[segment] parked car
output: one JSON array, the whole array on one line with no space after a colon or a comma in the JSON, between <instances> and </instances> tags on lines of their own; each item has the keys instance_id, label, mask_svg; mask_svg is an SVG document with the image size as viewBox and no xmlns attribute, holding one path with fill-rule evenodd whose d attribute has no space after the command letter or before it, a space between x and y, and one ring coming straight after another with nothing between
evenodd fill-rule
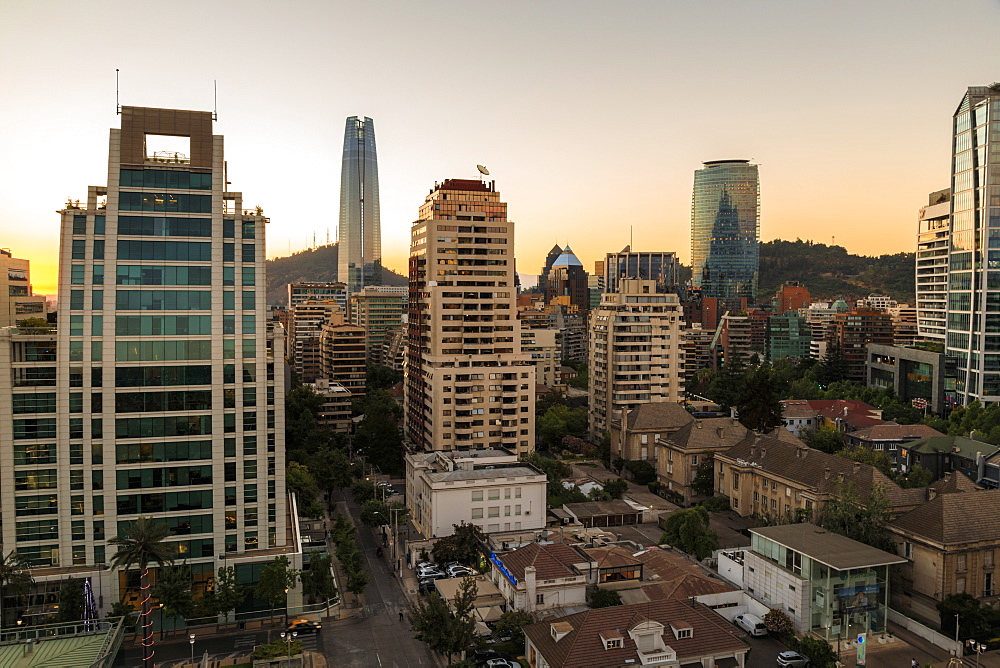
<instances>
[{"instance_id":1,"label":"parked car","mask_svg":"<svg viewBox=\"0 0 1000 668\"><path fill-rule=\"evenodd\" d=\"M435 589L435 579L431 578L423 578L418 581L418 590L420 594L428 593Z\"/></svg>"},{"instance_id":2,"label":"parked car","mask_svg":"<svg viewBox=\"0 0 1000 668\"><path fill-rule=\"evenodd\" d=\"M287 634L294 632L300 635L315 633L322 629L322 625L318 622L304 619L299 619L291 622L286 629Z\"/></svg>"},{"instance_id":3,"label":"parked car","mask_svg":"<svg viewBox=\"0 0 1000 668\"><path fill-rule=\"evenodd\" d=\"M476 648L473 653L473 659L476 664L481 666L486 664L487 661L494 659L499 659L503 657L495 650L488 648Z\"/></svg>"},{"instance_id":4,"label":"parked car","mask_svg":"<svg viewBox=\"0 0 1000 668\"><path fill-rule=\"evenodd\" d=\"M417 575L418 579L430 579L434 580L447 578L448 576L443 572L439 570L428 570L424 571L418 571Z\"/></svg>"},{"instance_id":5,"label":"parked car","mask_svg":"<svg viewBox=\"0 0 1000 668\"><path fill-rule=\"evenodd\" d=\"M780 652L777 658L777 665L783 668L807 668L810 664L810 659L807 657L797 652L791 651Z\"/></svg>"},{"instance_id":6,"label":"parked car","mask_svg":"<svg viewBox=\"0 0 1000 668\"><path fill-rule=\"evenodd\" d=\"M436 563L429 561L422 561L417 563L415 567L416 569L433 568L438 568L438 565Z\"/></svg>"},{"instance_id":7,"label":"parked car","mask_svg":"<svg viewBox=\"0 0 1000 668\"><path fill-rule=\"evenodd\" d=\"M486 662L486 668L520 668L520 664L516 661L508 659L500 658L498 659L491 659Z\"/></svg>"},{"instance_id":8,"label":"parked car","mask_svg":"<svg viewBox=\"0 0 1000 668\"><path fill-rule=\"evenodd\" d=\"M457 565L449 565L446 569L449 576L453 578L460 577L466 577L474 575L473 571L465 566Z\"/></svg>"},{"instance_id":9,"label":"parked car","mask_svg":"<svg viewBox=\"0 0 1000 668\"><path fill-rule=\"evenodd\" d=\"M744 631L753 636L766 636L768 633L767 628L762 619L750 613L745 613L737 616L733 622Z\"/></svg>"}]
</instances>

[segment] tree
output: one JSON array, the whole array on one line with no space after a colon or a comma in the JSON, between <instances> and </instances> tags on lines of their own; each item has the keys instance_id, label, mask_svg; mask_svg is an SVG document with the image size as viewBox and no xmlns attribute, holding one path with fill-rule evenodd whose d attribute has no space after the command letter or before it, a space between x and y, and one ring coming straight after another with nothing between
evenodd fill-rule
<instances>
[{"instance_id":1,"label":"tree","mask_svg":"<svg viewBox=\"0 0 1000 668\"><path fill-rule=\"evenodd\" d=\"M247 593L246 589L238 583L235 566L225 566L218 569L211 598L213 611L217 614L223 616L228 620L229 613L234 611L242 605L246 599Z\"/></svg>"},{"instance_id":2,"label":"tree","mask_svg":"<svg viewBox=\"0 0 1000 668\"><path fill-rule=\"evenodd\" d=\"M77 578L71 578L66 580L61 584L58 596L59 600L58 612L56 622L71 622L83 619L85 605L84 580Z\"/></svg>"},{"instance_id":3,"label":"tree","mask_svg":"<svg viewBox=\"0 0 1000 668\"><path fill-rule=\"evenodd\" d=\"M352 485L351 490L352 495L356 501L362 504L370 500L375 498L375 484L369 480L358 480Z\"/></svg>"},{"instance_id":4,"label":"tree","mask_svg":"<svg viewBox=\"0 0 1000 668\"><path fill-rule=\"evenodd\" d=\"M929 470L917 464L913 467L909 473L904 476L897 476L895 480L902 488L915 488L926 487L933 482L933 473Z\"/></svg>"},{"instance_id":5,"label":"tree","mask_svg":"<svg viewBox=\"0 0 1000 668\"><path fill-rule=\"evenodd\" d=\"M747 374L739 390L736 405L740 423L748 429L765 434L782 425L782 397L780 383L769 366L763 366Z\"/></svg>"},{"instance_id":6,"label":"tree","mask_svg":"<svg viewBox=\"0 0 1000 668\"><path fill-rule=\"evenodd\" d=\"M856 446L839 451L835 454L839 456L853 461L871 465L887 476L892 476L892 461L886 453L869 449L864 447Z\"/></svg>"},{"instance_id":7,"label":"tree","mask_svg":"<svg viewBox=\"0 0 1000 668\"><path fill-rule=\"evenodd\" d=\"M563 438L568 435L579 437L586 435L588 415L585 407L571 408L564 403L553 405L548 410L536 420L536 432L547 449L553 451L560 449Z\"/></svg>"},{"instance_id":8,"label":"tree","mask_svg":"<svg viewBox=\"0 0 1000 668\"><path fill-rule=\"evenodd\" d=\"M343 451L330 446L322 448L313 455L309 461L309 469L312 473L316 484L325 491L328 497L332 497L333 490L350 487L352 483L349 458Z\"/></svg>"},{"instance_id":9,"label":"tree","mask_svg":"<svg viewBox=\"0 0 1000 668\"><path fill-rule=\"evenodd\" d=\"M46 319L37 317L30 317L16 321L16 326L20 328L30 329L31 328L49 328L50 326Z\"/></svg>"},{"instance_id":10,"label":"tree","mask_svg":"<svg viewBox=\"0 0 1000 668\"><path fill-rule=\"evenodd\" d=\"M809 658L811 668L833 668L838 665L839 658L831 646L828 642L814 636L806 635L794 642L794 649Z\"/></svg>"},{"instance_id":11,"label":"tree","mask_svg":"<svg viewBox=\"0 0 1000 668\"><path fill-rule=\"evenodd\" d=\"M366 387L368 391L381 390L388 390L403 380L403 374L388 367L377 364L368 364L366 368Z\"/></svg>"},{"instance_id":12,"label":"tree","mask_svg":"<svg viewBox=\"0 0 1000 668\"><path fill-rule=\"evenodd\" d=\"M269 564L262 569L259 575L257 584L254 588L254 595L269 604L272 618L276 607L287 603L287 591L294 586L299 576L299 571L290 567L290 562L287 556L282 555L277 557Z\"/></svg>"},{"instance_id":13,"label":"tree","mask_svg":"<svg viewBox=\"0 0 1000 668\"><path fill-rule=\"evenodd\" d=\"M133 567L138 567L140 571L141 607L141 615L143 631L143 668L150 668L152 661L154 640L151 616L151 597L146 593L150 590L149 577L149 565L154 564L161 566L172 564L171 552L174 546L163 541L171 533L166 523L155 521L147 517L140 517L125 527L124 532L109 539L108 543L116 546L117 550L110 563L111 568L126 571Z\"/></svg>"},{"instance_id":14,"label":"tree","mask_svg":"<svg viewBox=\"0 0 1000 668\"><path fill-rule=\"evenodd\" d=\"M817 380L822 389L826 389L831 385L838 382L847 380L848 374L848 365L842 351L835 341L831 341L828 345L826 353L820 362L817 368Z\"/></svg>"},{"instance_id":15,"label":"tree","mask_svg":"<svg viewBox=\"0 0 1000 668\"><path fill-rule=\"evenodd\" d=\"M625 469L630 472L635 483L641 485L645 485L656 479L656 471L650 463L642 460L632 460L625 463Z\"/></svg>"},{"instance_id":16,"label":"tree","mask_svg":"<svg viewBox=\"0 0 1000 668\"><path fill-rule=\"evenodd\" d=\"M696 495L709 497L713 496L715 491L714 476L714 456L710 454L702 458L696 469L694 477L692 481L692 489Z\"/></svg>"},{"instance_id":17,"label":"tree","mask_svg":"<svg viewBox=\"0 0 1000 668\"><path fill-rule=\"evenodd\" d=\"M804 435L803 441L810 447L824 452L828 454L833 454L844 449L844 442L843 435L836 427L825 425L813 431L807 431Z\"/></svg>"},{"instance_id":18,"label":"tree","mask_svg":"<svg viewBox=\"0 0 1000 668\"><path fill-rule=\"evenodd\" d=\"M153 588L152 593L162 606L164 616L171 619L182 618L187 619L191 616L194 609L194 602L192 588L192 578L190 568L185 564L180 565L173 565L160 569L156 584ZM161 639L163 630L161 626Z\"/></svg>"},{"instance_id":19,"label":"tree","mask_svg":"<svg viewBox=\"0 0 1000 668\"><path fill-rule=\"evenodd\" d=\"M826 529L884 551L895 552L895 546L886 528L890 518L890 505L885 488L882 484L875 484L866 500L862 502L857 493L853 482L848 481L840 484L833 497L826 505L822 512L822 526Z\"/></svg>"},{"instance_id":20,"label":"tree","mask_svg":"<svg viewBox=\"0 0 1000 668\"><path fill-rule=\"evenodd\" d=\"M368 462L378 467L382 472L390 474L400 474L404 472L402 437L399 426L399 421L402 415L402 409L391 394L384 390L369 391L364 397L355 400L353 409L356 415L364 415L357 429L354 438L355 451L363 453Z\"/></svg>"},{"instance_id":21,"label":"tree","mask_svg":"<svg viewBox=\"0 0 1000 668\"><path fill-rule=\"evenodd\" d=\"M727 364L718 372L713 375L708 387L707 396L718 404L721 409L725 410L738 404L743 384L746 367L738 355L734 360Z\"/></svg>"},{"instance_id":22,"label":"tree","mask_svg":"<svg viewBox=\"0 0 1000 668\"><path fill-rule=\"evenodd\" d=\"M621 478L616 478L618 479L609 480L603 483L604 491L613 499L620 499L622 495L628 490L628 482Z\"/></svg>"},{"instance_id":23,"label":"tree","mask_svg":"<svg viewBox=\"0 0 1000 668\"><path fill-rule=\"evenodd\" d=\"M794 633L794 625L791 619L785 612L778 608L774 608L764 615L763 620L769 632L776 635L782 636Z\"/></svg>"},{"instance_id":24,"label":"tree","mask_svg":"<svg viewBox=\"0 0 1000 668\"><path fill-rule=\"evenodd\" d=\"M606 590L597 588L590 596L589 605L592 608L601 608L622 605L622 600L620 594L614 590Z\"/></svg>"},{"instance_id":25,"label":"tree","mask_svg":"<svg viewBox=\"0 0 1000 668\"><path fill-rule=\"evenodd\" d=\"M534 617L528 612L520 610L510 610L501 614L500 618L495 622L494 626L499 635L509 635L513 637L515 642L519 641L523 642L523 627L532 623L535 621Z\"/></svg>"},{"instance_id":26,"label":"tree","mask_svg":"<svg viewBox=\"0 0 1000 668\"><path fill-rule=\"evenodd\" d=\"M950 594L937 604L942 632L949 637L955 637L955 621L958 614L959 628L958 636L962 640L971 638L992 637L995 633L996 617L997 613L989 608L984 608L976 598L967 593Z\"/></svg>"},{"instance_id":27,"label":"tree","mask_svg":"<svg viewBox=\"0 0 1000 668\"><path fill-rule=\"evenodd\" d=\"M122 618L125 632L132 632L138 619L138 614L133 607L124 601L116 601L112 606L105 619Z\"/></svg>"},{"instance_id":28,"label":"tree","mask_svg":"<svg viewBox=\"0 0 1000 668\"><path fill-rule=\"evenodd\" d=\"M485 535L477 525L464 523L452 525L454 530L452 535L439 539L432 548L432 553L436 562L441 563L455 561L465 564L478 564L482 550L482 546L485 542Z\"/></svg>"},{"instance_id":29,"label":"tree","mask_svg":"<svg viewBox=\"0 0 1000 668\"><path fill-rule=\"evenodd\" d=\"M710 514L703 506L697 506L687 510L677 511L671 514L664 523L664 531L660 540L660 544L668 544L695 557L700 560L707 558L718 548L718 538L716 532L710 529Z\"/></svg>"},{"instance_id":30,"label":"tree","mask_svg":"<svg viewBox=\"0 0 1000 668\"><path fill-rule=\"evenodd\" d=\"M332 560L330 556L317 551L309 552L309 568L303 571L300 576L304 592L311 604L319 601L328 601L337 595L337 590L332 573Z\"/></svg>"},{"instance_id":31,"label":"tree","mask_svg":"<svg viewBox=\"0 0 1000 668\"><path fill-rule=\"evenodd\" d=\"M323 515L323 506L318 502L319 488L309 469L297 462L290 462L286 468L286 485L289 492L295 493L298 503L300 514L313 519L320 519Z\"/></svg>"},{"instance_id":32,"label":"tree","mask_svg":"<svg viewBox=\"0 0 1000 668\"><path fill-rule=\"evenodd\" d=\"M369 576L364 570L358 569L350 569L347 574L346 590L356 596L360 596L363 592L369 582Z\"/></svg>"},{"instance_id":33,"label":"tree","mask_svg":"<svg viewBox=\"0 0 1000 668\"><path fill-rule=\"evenodd\" d=\"M434 651L446 655L451 666L451 656L468 648L474 636L476 620L473 611L478 592L475 578L464 578L450 606L435 590L425 597L419 597L410 610L408 617L415 638L424 642Z\"/></svg>"},{"instance_id":34,"label":"tree","mask_svg":"<svg viewBox=\"0 0 1000 668\"><path fill-rule=\"evenodd\" d=\"M20 596L28 593L35 583L30 571L30 564L13 549L5 555L0 548L0 629L6 625L2 603L7 596Z\"/></svg>"}]
</instances>

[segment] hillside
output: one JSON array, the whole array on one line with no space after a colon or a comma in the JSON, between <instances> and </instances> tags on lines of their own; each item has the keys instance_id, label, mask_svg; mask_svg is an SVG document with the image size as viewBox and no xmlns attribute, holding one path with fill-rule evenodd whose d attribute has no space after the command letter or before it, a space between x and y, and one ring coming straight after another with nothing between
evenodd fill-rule
<instances>
[{"instance_id":1,"label":"hillside","mask_svg":"<svg viewBox=\"0 0 1000 668\"><path fill-rule=\"evenodd\" d=\"M842 295L849 301L877 292L889 295L902 303L914 304L914 275L915 253L901 253L876 256L851 255L845 248L796 239L796 241L775 240L761 244L758 295L760 302L765 304L785 281L794 280L802 282L809 290L812 297L822 300Z\"/></svg>"},{"instance_id":2,"label":"hillside","mask_svg":"<svg viewBox=\"0 0 1000 668\"><path fill-rule=\"evenodd\" d=\"M267 281L267 303L272 304L284 304L287 299L286 285L291 282L304 281L330 282L338 280L337 276L338 250L337 243L301 251L289 256L266 261ZM394 286L406 286L409 279L383 267L383 284Z\"/></svg>"}]
</instances>

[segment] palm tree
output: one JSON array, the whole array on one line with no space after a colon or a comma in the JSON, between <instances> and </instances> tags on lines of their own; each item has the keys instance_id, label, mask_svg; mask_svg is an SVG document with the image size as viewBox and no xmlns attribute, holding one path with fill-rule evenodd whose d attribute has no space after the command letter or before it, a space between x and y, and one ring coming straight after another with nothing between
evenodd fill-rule
<instances>
[{"instance_id":1,"label":"palm tree","mask_svg":"<svg viewBox=\"0 0 1000 668\"><path fill-rule=\"evenodd\" d=\"M4 622L2 605L4 597L10 594L17 595L26 593L35 582L29 570L29 565L14 549L6 555L0 549L0 628L3 628Z\"/></svg>"},{"instance_id":2,"label":"palm tree","mask_svg":"<svg viewBox=\"0 0 1000 668\"><path fill-rule=\"evenodd\" d=\"M151 615L152 607L149 580L149 565L153 563L160 566L174 562L170 554L171 546L163 541L171 532L165 523L154 521L147 517L140 517L124 530L124 534L113 537L108 542L118 548L110 563L112 568L124 571L136 566L141 570L141 606L143 658L143 668L151 668L154 642Z\"/></svg>"}]
</instances>

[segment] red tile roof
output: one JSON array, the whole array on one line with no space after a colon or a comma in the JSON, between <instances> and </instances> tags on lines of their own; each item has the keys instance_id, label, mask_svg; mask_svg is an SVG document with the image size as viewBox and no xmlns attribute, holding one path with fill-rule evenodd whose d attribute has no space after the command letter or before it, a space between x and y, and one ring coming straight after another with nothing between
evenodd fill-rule
<instances>
[{"instance_id":1,"label":"red tile roof","mask_svg":"<svg viewBox=\"0 0 1000 668\"><path fill-rule=\"evenodd\" d=\"M570 577L578 575L572 564L587 562L588 558L572 547L561 543L546 545L541 545L537 543L531 543L509 553L497 555L509 572L520 582L524 579L525 567L534 566L536 570L536 580L547 580Z\"/></svg>"}]
</instances>

